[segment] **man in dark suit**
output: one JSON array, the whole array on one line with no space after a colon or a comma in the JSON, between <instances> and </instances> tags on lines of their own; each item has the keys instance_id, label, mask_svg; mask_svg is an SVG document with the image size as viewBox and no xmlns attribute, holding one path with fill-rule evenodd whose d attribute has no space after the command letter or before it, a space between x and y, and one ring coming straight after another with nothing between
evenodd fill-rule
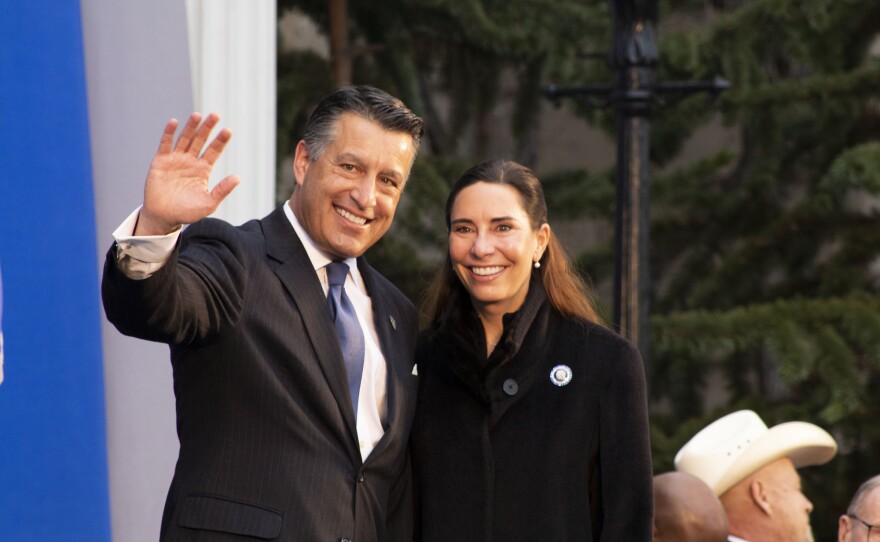
<instances>
[{"instance_id":1,"label":"man in dark suit","mask_svg":"<svg viewBox=\"0 0 880 542\"><path fill-rule=\"evenodd\" d=\"M418 149L423 122L398 100L373 87L349 87L334 92L318 105L294 154L295 187L289 202L266 217L237 227L207 217L240 181L232 175L208 190L208 175L232 135L228 129L207 141L219 117L192 115L174 142L177 121L168 122L146 179L144 203L114 234L116 242L107 255L102 290L107 318L124 334L170 344L180 453L163 514L162 540L201 540L378 541L411 539L411 487L406 448L415 402L414 348L417 318L412 303L363 259L362 254L388 231Z\"/></svg>"}]
</instances>

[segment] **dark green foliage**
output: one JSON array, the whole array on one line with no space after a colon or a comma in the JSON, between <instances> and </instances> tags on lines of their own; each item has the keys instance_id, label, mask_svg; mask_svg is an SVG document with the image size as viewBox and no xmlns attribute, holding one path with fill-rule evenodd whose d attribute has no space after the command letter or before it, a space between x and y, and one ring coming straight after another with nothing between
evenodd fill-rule
<instances>
[{"instance_id":1,"label":"dark green foliage","mask_svg":"<svg viewBox=\"0 0 880 542\"><path fill-rule=\"evenodd\" d=\"M753 408L771 425L791 420L813 421L837 437L841 452L831 464L802 471L806 493L814 502L813 522L817 540L834 538L837 518L860 481L880 471L880 256L880 56L869 51L880 35L880 4L875 0L664 0L660 5L659 81L728 78L734 88L718 97L697 96L658 103L652 113L651 160L655 167L651 182L652 362L650 387L655 471L670 470L675 452L705 424L736 409ZM428 120L428 135L398 211L393 232L369 252L369 259L417 301L444 255L446 236L442 207L449 184L469 165L492 155L501 135L513 140L509 158L541 167L552 222L598 223L605 235L573 258L601 289L613 279L613 171L557 170L543 164L536 136L542 123L540 88L545 84L592 84L613 82L614 74L605 62L611 38L608 2L601 0L390 0L382 3L349 0L352 40L371 51L355 58L355 81L376 84L400 96ZM325 61L296 55L279 62L279 156L293 145L304 111L331 85ZM737 145L682 163L680 152L695 130L717 119L736 134ZM585 121L612 134L615 124L612 110L575 107ZM325 2L296 3L323 26ZM611 305L610 299L601 298L602 311Z\"/></svg>"},{"instance_id":2,"label":"dark green foliage","mask_svg":"<svg viewBox=\"0 0 880 542\"><path fill-rule=\"evenodd\" d=\"M878 431L864 422L880 415L876 392L880 374L880 269L880 206L876 198L880 193L880 131L877 124L880 68L867 50L880 31L880 5L869 0L792 2L768 0L749 2L718 17L699 31L668 37L664 69L680 78L695 79L722 73L735 87L718 100L726 123L741 132L741 147L655 178L652 195L652 266L657 282L652 321L655 458L666 468L670 457L694 432L693 426L682 432L681 420L699 420L698 427L736 408L755 408L769 425L792 419L808 420L828 428L840 442L841 452L833 463L804 472L806 492L816 506L813 522L818 539L833 539L836 519L859 482L880 470ZM658 125L670 117L705 118L700 109L683 102L654 117ZM664 129L688 128L680 118ZM654 141L658 163L668 156Z\"/></svg>"},{"instance_id":3,"label":"dark green foliage","mask_svg":"<svg viewBox=\"0 0 880 542\"><path fill-rule=\"evenodd\" d=\"M469 167L469 163L432 157L431 159L419 159L414 166L399 205L394 223L388 235L384 236L367 254L369 261L414 301L418 303L444 257L447 235L443 204L452 181Z\"/></svg>"},{"instance_id":4,"label":"dark green foliage","mask_svg":"<svg viewBox=\"0 0 880 542\"><path fill-rule=\"evenodd\" d=\"M277 117L276 154L279 158L277 177L282 178L280 158L292 156L297 143L302 135L311 110L319 100L334 88L325 61L312 52L279 53L277 59L277 68L278 72L277 87L278 100ZM283 200L289 198L289 190L284 190L278 199ZM309 77L302 76L310 73Z\"/></svg>"}]
</instances>

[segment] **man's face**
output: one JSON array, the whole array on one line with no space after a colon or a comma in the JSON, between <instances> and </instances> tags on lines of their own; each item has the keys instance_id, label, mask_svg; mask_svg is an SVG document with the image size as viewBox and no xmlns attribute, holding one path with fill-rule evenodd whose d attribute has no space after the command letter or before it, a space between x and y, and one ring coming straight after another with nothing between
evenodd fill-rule
<instances>
[{"instance_id":1,"label":"man's face","mask_svg":"<svg viewBox=\"0 0 880 542\"><path fill-rule=\"evenodd\" d=\"M408 133L387 131L379 124L352 113L343 113L335 125L335 136L318 158L310 157L303 141L298 144L294 160L294 175L297 185L291 198L291 206L299 221L318 247L332 257L341 259L360 256L384 235L391 225L398 202L411 168L415 152L412 138Z\"/></svg>"},{"instance_id":2,"label":"man's face","mask_svg":"<svg viewBox=\"0 0 880 542\"><path fill-rule=\"evenodd\" d=\"M776 539L781 541L802 542L813 542L814 538L810 524L810 514L813 509L813 505L802 492L800 478L791 461L787 457L773 462L765 468L769 469L767 476L775 530L778 534Z\"/></svg>"},{"instance_id":3,"label":"man's face","mask_svg":"<svg viewBox=\"0 0 880 542\"><path fill-rule=\"evenodd\" d=\"M876 527L869 528L865 523L872 525L880 525L880 488L876 488L865 496L856 508L855 513L858 519L843 514L839 519L838 542L880 542L880 528Z\"/></svg>"}]
</instances>

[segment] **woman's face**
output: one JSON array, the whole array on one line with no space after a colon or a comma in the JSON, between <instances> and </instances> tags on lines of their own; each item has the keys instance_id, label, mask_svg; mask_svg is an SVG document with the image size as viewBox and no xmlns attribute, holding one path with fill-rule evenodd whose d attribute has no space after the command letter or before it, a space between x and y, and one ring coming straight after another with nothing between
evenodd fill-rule
<instances>
[{"instance_id":1,"label":"woman's face","mask_svg":"<svg viewBox=\"0 0 880 542\"><path fill-rule=\"evenodd\" d=\"M519 193L511 186L478 182L460 191L454 202L450 214L449 252L455 272L469 293L476 309L481 312L509 313L518 310L525 299L534 262L541 257L549 239L549 226L544 224L534 231L523 207Z\"/></svg>"}]
</instances>

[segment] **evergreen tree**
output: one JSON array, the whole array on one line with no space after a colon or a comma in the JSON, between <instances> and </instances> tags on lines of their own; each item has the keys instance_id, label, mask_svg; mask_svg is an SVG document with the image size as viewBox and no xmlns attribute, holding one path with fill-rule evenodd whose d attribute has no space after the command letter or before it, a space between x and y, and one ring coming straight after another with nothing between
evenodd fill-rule
<instances>
[{"instance_id":1,"label":"evergreen tree","mask_svg":"<svg viewBox=\"0 0 880 542\"><path fill-rule=\"evenodd\" d=\"M702 16L707 25L696 31L671 33L663 40L663 77L704 78L722 72L735 86L720 102L725 121L741 133L741 147L656 179L652 195L652 264L655 277L653 356L656 362L651 398L669 405L668 410L655 409L655 457L660 467L667 466L675 451L699 427L733 408L752 407L771 424L795 419L811 421L829 429L842 447L835 463L806 472L806 493L814 500L817 539L832 539L837 519L860 480L880 471L880 426L872 422L880 413L876 392L880 383L880 164L880 60L869 52L880 31L880 4L871 0L785 2L777 0L758 0ZM659 112L653 159L661 165L672 157L694 121L707 117L710 105L695 98ZM719 369L725 377L725 398L707 397L706 378Z\"/></svg>"},{"instance_id":2,"label":"evergreen tree","mask_svg":"<svg viewBox=\"0 0 880 542\"><path fill-rule=\"evenodd\" d=\"M652 115L651 261L652 279L652 437L656 473L671 469L673 456L685 441L716 417L739 408L753 408L771 425L791 420L812 421L837 437L841 453L830 465L802 470L806 493L814 502L813 524L817 539L833 539L837 519L860 481L880 471L880 322L880 55L870 51L880 35L880 5L874 0L667 0L661 3L659 80L708 79L722 74L734 87L716 100L700 95L656 106ZM516 141L510 157L533 166L541 160L534 138L541 124L541 87L548 82L579 84L612 82L614 75L604 61L612 38L608 3L596 0L391 0L381 3L349 0L352 40L362 53L354 61L355 82L376 84L401 97L428 120L428 136L391 234L368 257L417 301L446 245L441 208L449 185L467 165L491 155L492 143L502 129ZM542 171L552 222L588 218L613 224L614 188L613 171ZM332 86L320 59L299 53L279 59L279 129L289 150L314 99ZM718 116L739 134L740 145L670 170L689 135ZM596 285L608 282L613 269L612 238L574 256ZM607 109L578 107L586 123L613 131L613 113ZM295 3L319 24L325 24L324 3L313 1ZM491 122L501 108L510 110L506 124ZM295 4L281 1L281 11Z\"/></svg>"}]
</instances>

